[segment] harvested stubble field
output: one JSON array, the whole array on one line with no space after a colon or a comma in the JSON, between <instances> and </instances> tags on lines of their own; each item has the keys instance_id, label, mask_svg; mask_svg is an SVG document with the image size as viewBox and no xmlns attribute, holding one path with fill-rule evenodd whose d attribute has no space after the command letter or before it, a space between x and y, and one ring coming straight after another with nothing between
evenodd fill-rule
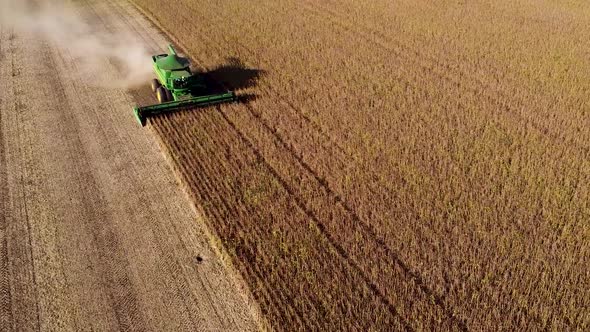
<instances>
[{"instance_id":1,"label":"harvested stubble field","mask_svg":"<svg viewBox=\"0 0 590 332\"><path fill-rule=\"evenodd\" d=\"M165 115L151 121L186 188L206 218L206 222L249 285L269 326L278 330L586 330L590 328L590 44L590 4L586 1L511 0L489 1L380 0L372 1L239 0L167 2L165 11L158 0L134 0L143 10L169 32L189 55L208 70L232 61L216 73L226 84L252 96L247 103Z\"/></svg>"}]
</instances>

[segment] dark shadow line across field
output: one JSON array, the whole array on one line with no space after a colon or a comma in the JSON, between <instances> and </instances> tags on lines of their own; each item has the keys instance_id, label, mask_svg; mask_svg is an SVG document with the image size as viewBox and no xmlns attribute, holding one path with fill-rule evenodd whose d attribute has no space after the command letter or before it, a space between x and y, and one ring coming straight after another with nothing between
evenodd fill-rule
<instances>
[{"instance_id":1,"label":"dark shadow line across field","mask_svg":"<svg viewBox=\"0 0 590 332\"><path fill-rule=\"evenodd\" d=\"M291 190L289 185L270 164L256 147L237 127L224 112L220 112L222 116L239 137L252 151L257 158L263 162L269 171L277 180L285 190L295 201L305 214L309 216L320 230L327 240L344 260L350 264L362 278L363 280L368 286L371 292L381 299L384 304L392 315L398 317L406 330L409 331L414 331L409 324L396 309L379 290L377 286L367 277L358 264L353 261L342 247L330 236L316 216L312 211L308 209L298 196Z\"/></svg>"},{"instance_id":2,"label":"dark shadow line across field","mask_svg":"<svg viewBox=\"0 0 590 332\"><path fill-rule=\"evenodd\" d=\"M277 133L270 125L257 114L250 105L246 105L249 111L256 120L263 125L264 128L273 135L280 145L294 157L299 163L326 191L331 196L336 200L352 218L358 224L373 238L379 246L383 248L392 261L399 265L405 274L411 278L424 293L434 299L435 304L440 307L450 320L456 323L462 332L468 330L465 322L454 315L441 296L437 295L426 283L423 278L417 273L412 271L409 266L402 261L398 254L385 243L356 213L342 198L329 187L328 183L307 164ZM257 156L261 158L273 174L296 200L298 204L306 213L310 215L333 245L344 258L350 261L353 266L362 274L365 280L390 307L390 311L401 317L390 302L377 290L375 285L366 277L358 265L351 260L342 247L333 241L327 233L314 214L305 207L303 202L289 189L288 185L277 172L266 160L256 148L231 121L225 113L221 112L223 116L238 133L248 144L254 151Z\"/></svg>"}]
</instances>

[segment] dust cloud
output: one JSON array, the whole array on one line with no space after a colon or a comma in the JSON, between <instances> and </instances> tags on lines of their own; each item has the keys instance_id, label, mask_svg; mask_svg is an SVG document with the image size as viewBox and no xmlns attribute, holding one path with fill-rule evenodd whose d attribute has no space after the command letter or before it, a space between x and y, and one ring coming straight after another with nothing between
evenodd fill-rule
<instances>
[{"instance_id":1,"label":"dust cloud","mask_svg":"<svg viewBox=\"0 0 590 332\"><path fill-rule=\"evenodd\" d=\"M130 28L121 23L121 19L96 11L100 6L92 7L94 11L82 6L55 0L45 1L0 0L0 27L12 29L18 33L28 34L36 38L43 39L58 47L60 51L72 57L74 61L67 63L72 75L90 85L112 88L132 88L146 83L152 76L150 48L136 35L132 35L129 31L124 30ZM109 63L117 69L116 74L111 70L107 70Z\"/></svg>"}]
</instances>

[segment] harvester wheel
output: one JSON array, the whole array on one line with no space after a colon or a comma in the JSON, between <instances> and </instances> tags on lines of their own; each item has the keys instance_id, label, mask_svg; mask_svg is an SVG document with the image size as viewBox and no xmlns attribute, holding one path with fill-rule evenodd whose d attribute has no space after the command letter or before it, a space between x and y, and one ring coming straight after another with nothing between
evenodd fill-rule
<instances>
[{"instance_id":1,"label":"harvester wheel","mask_svg":"<svg viewBox=\"0 0 590 332\"><path fill-rule=\"evenodd\" d=\"M167 96L166 90L164 87L160 86L161 87L157 88L156 95L157 98L159 103L163 103L168 101Z\"/></svg>"},{"instance_id":2,"label":"harvester wheel","mask_svg":"<svg viewBox=\"0 0 590 332\"><path fill-rule=\"evenodd\" d=\"M156 93L158 88L162 85L160 83L157 79L153 79L151 82L151 88L154 93Z\"/></svg>"}]
</instances>

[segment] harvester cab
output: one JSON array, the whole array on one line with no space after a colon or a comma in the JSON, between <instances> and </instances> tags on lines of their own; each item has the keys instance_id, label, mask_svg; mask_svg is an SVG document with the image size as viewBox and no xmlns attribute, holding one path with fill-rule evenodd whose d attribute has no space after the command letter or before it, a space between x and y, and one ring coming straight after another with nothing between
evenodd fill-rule
<instances>
[{"instance_id":1,"label":"harvester cab","mask_svg":"<svg viewBox=\"0 0 590 332\"><path fill-rule=\"evenodd\" d=\"M169 53L152 56L153 64L153 68L156 78L151 81L151 89L155 94L159 104L134 108L134 114L140 124L144 127L148 117L154 115L176 110L183 108L200 107L227 102L236 101L236 97L234 92L223 89L220 85L207 75L202 73L193 73L190 68L190 63L189 59L179 56L173 46L169 45Z\"/></svg>"}]
</instances>

